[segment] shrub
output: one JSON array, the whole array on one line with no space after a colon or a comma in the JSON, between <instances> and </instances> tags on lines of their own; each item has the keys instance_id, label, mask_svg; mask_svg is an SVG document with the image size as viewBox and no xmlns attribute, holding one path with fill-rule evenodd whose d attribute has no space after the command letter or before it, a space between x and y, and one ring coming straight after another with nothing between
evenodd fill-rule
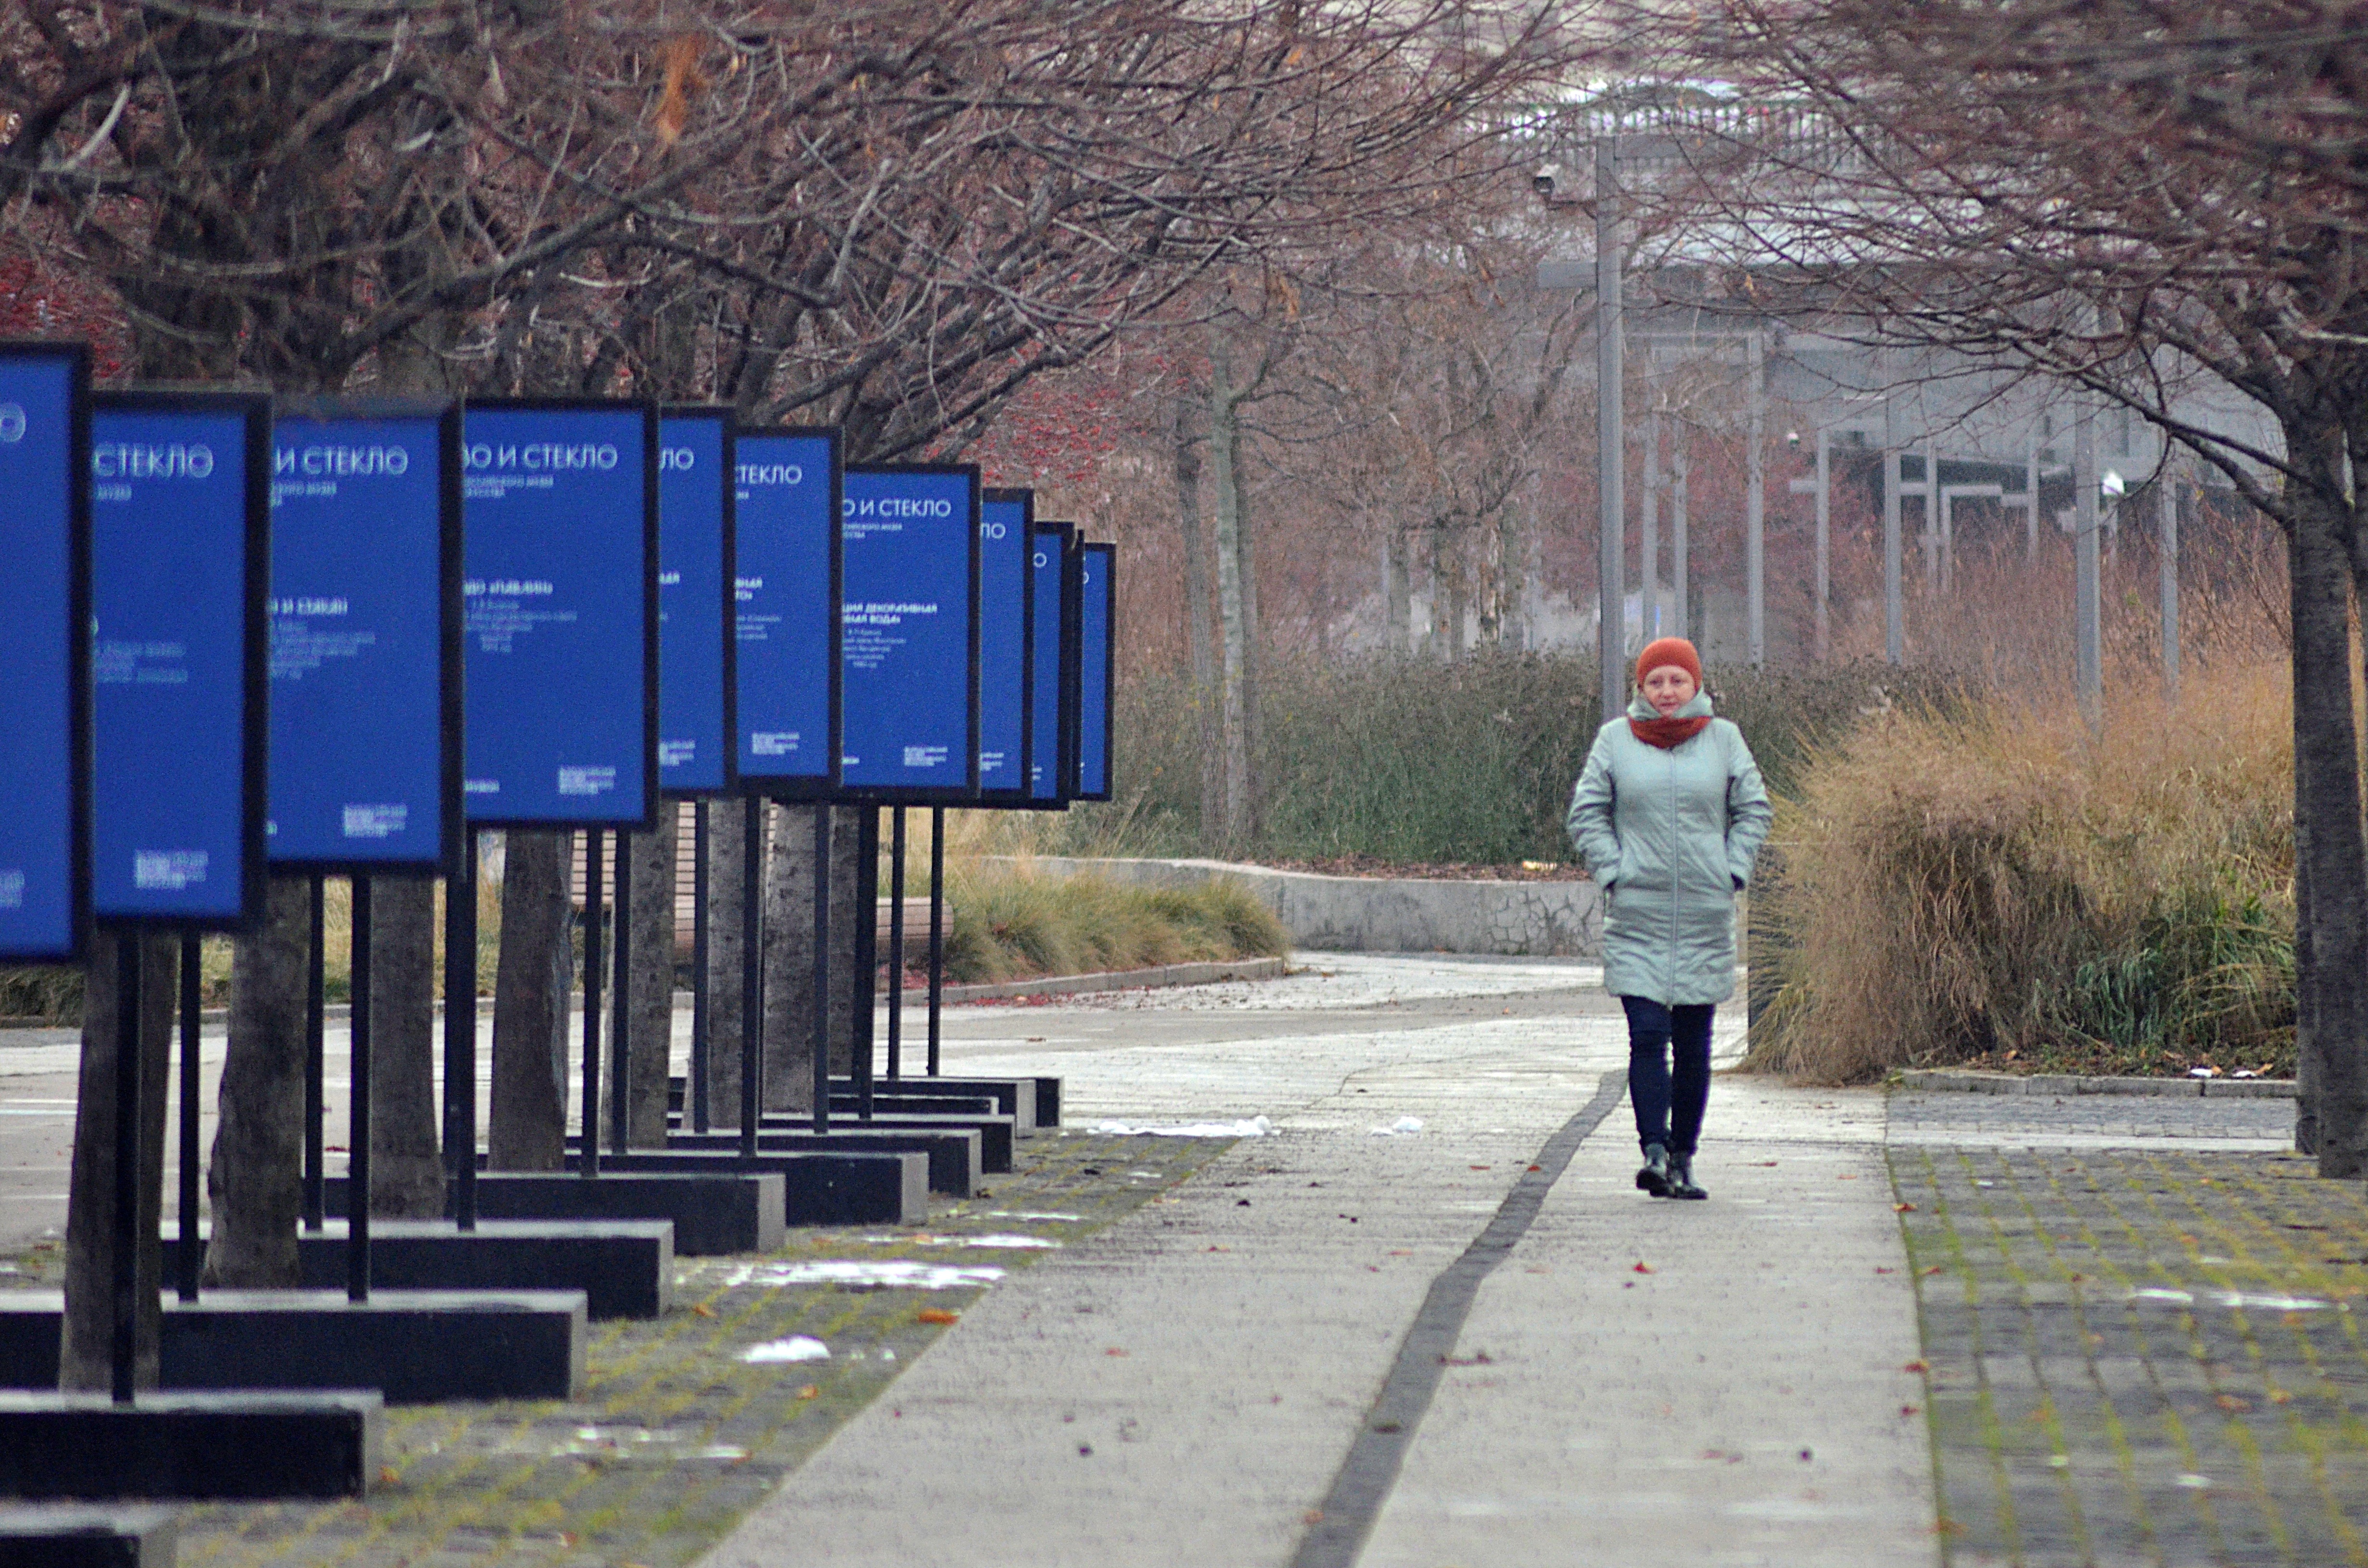
<instances>
[{"instance_id":1,"label":"shrub","mask_svg":"<svg viewBox=\"0 0 2368 1568\"><path fill-rule=\"evenodd\" d=\"M1595 662L1562 653L1479 653L1452 664L1394 657L1280 665L1264 675L1259 770L1262 829L1250 845L1228 846L1200 842L1200 715L1188 682L1163 674L1136 677L1120 688L1117 717L1119 801L1010 824L1004 835L1050 854L1243 854L1298 858L1362 855L1396 862L1567 860L1571 853L1561 822L1599 722ZM1708 672L1722 711L1744 728L1772 789L1788 790L1808 748L1833 741L1873 713L1903 701L1929 704L1948 699L1943 677L1877 665L1839 665L1782 673L1720 667Z\"/></svg>"},{"instance_id":2,"label":"shrub","mask_svg":"<svg viewBox=\"0 0 2368 1568\"><path fill-rule=\"evenodd\" d=\"M1237 885L1220 881L1187 889L1126 889L1097 877L1044 878L1022 869L986 869L949 868L949 922L944 952L948 979L959 983L991 982L1025 977L1285 954L1289 937L1264 905Z\"/></svg>"},{"instance_id":3,"label":"shrub","mask_svg":"<svg viewBox=\"0 0 2368 1568\"><path fill-rule=\"evenodd\" d=\"M2265 666L2221 672L2172 711L2146 695L2120 699L2093 739L2065 704L2023 705L2003 698L1897 712L1805 757L1796 800L1780 801L1768 877L1754 892L1755 989L1767 1002L1750 1062L1822 1083L1862 1080L1896 1066L1982 1061L2075 1070L2162 1072L2198 1063L2290 1072L2294 1057L2290 705L2282 669Z\"/></svg>"}]
</instances>

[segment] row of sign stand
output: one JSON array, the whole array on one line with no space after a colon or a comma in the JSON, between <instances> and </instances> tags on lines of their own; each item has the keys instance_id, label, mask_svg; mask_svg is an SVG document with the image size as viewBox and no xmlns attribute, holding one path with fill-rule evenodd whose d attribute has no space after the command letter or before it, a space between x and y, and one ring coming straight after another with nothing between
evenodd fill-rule
<instances>
[{"instance_id":1,"label":"row of sign stand","mask_svg":"<svg viewBox=\"0 0 2368 1568\"><path fill-rule=\"evenodd\" d=\"M95 929L115 940L117 1108L140 1105L141 937L168 931L180 938L180 1215L156 1392L135 1392L137 1141L115 1147L110 1395L28 1392L55 1385L54 1305L26 1293L0 1300L0 1497L245 1497L358 1494L375 1480L383 1403L447 1398L566 1397L578 1392L586 1315L652 1315L667 1308L674 1253L769 1249L786 1223L917 1221L930 1188L963 1196L1034 1126L1058 1124L1058 1081L939 1077L944 811L949 805L1050 809L1110 795L1112 556L960 464L848 469L835 430L732 430L729 411L580 399L452 403L317 403L274 409L252 393L90 392L82 345L0 343L0 546L12 562L0 623L0 962L84 962ZM434 874L472 891L480 827L586 833L582 1128L568 1176L478 1173L474 897L446 900L444 1013L448 1221L371 1221L368 1206L372 877ZM199 1292L198 935L256 925L269 869L312 876L302 1258L308 1284L343 1270L345 1292ZM863 811L857 868L854 1077L830 1077L830 812L814 810L813 1110L798 1119L763 1112L761 824L766 800L894 808L888 1096L871 1075L878 811ZM628 832L652 825L663 795L700 798L697 1040L681 1131L656 1152L626 1147ZM739 1125L714 1148L705 958L708 812L737 796L746 818ZM324 1169L324 878L353 883L348 1177ZM903 883L907 806L933 812L927 1078L902 1075ZM616 832L620 874L610 1152L601 1153L602 835Z\"/></svg>"}]
</instances>

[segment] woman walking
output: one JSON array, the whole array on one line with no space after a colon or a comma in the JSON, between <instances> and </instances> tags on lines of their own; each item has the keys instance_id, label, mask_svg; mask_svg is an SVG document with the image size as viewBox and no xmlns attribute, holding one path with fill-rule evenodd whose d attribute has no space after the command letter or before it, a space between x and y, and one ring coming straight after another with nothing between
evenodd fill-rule
<instances>
[{"instance_id":1,"label":"woman walking","mask_svg":"<svg viewBox=\"0 0 2368 1568\"><path fill-rule=\"evenodd\" d=\"M1691 1168L1708 1097L1712 1016L1733 987L1735 895L1745 887L1773 815L1752 754L1735 723L1713 716L1696 649L1685 639L1663 638L1645 647L1635 667L1637 693L1625 716L1600 726L1576 789L1565 825L1604 897L1604 983L1623 1003L1630 1031L1629 1088L1644 1161L1635 1186L1655 1197L1706 1199Z\"/></svg>"}]
</instances>

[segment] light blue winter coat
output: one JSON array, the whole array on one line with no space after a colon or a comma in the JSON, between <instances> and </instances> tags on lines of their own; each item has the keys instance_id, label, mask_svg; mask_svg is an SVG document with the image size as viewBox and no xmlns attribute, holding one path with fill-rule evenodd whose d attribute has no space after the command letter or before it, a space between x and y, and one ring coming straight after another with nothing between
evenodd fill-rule
<instances>
[{"instance_id":1,"label":"light blue winter coat","mask_svg":"<svg viewBox=\"0 0 2368 1568\"><path fill-rule=\"evenodd\" d=\"M1733 989L1735 896L1747 883L1773 815L1757 765L1737 726L1720 717L1675 748L1660 749L1635 737L1625 717L1600 727L1575 790L1565 825L1605 897L1604 964L1606 990L1675 1006L1724 1002ZM1701 691L1673 716L1689 719L1712 713L1711 697ZM1628 711L1641 721L1657 716L1641 695Z\"/></svg>"}]
</instances>

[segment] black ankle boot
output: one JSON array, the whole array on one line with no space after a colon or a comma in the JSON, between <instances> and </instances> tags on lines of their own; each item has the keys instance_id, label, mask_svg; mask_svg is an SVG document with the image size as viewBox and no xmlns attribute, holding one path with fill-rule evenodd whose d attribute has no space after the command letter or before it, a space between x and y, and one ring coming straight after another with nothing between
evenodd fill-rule
<instances>
[{"instance_id":1,"label":"black ankle boot","mask_svg":"<svg viewBox=\"0 0 2368 1568\"><path fill-rule=\"evenodd\" d=\"M1702 1200L1708 1198L1708 1192L1694 1181L1691 1169L1691 1155L1679 1154L1669 1157L1665 1195L1677 1199Z\"/></svg>"},{"instance_id":2,"label":"black ankle boot","mask_svg":"<svg viewBox=\"0 0 2368 1568\"><path fill-rule=\"evenodd\" d=\"M1636 1187L1654 1198L1665 1198L1671 1195L1668 1155L1663 1146L1656 1143L1645 1146L1643 1167L1637 1172L1634 1181Z\"/></svg>"}]
</instances>

